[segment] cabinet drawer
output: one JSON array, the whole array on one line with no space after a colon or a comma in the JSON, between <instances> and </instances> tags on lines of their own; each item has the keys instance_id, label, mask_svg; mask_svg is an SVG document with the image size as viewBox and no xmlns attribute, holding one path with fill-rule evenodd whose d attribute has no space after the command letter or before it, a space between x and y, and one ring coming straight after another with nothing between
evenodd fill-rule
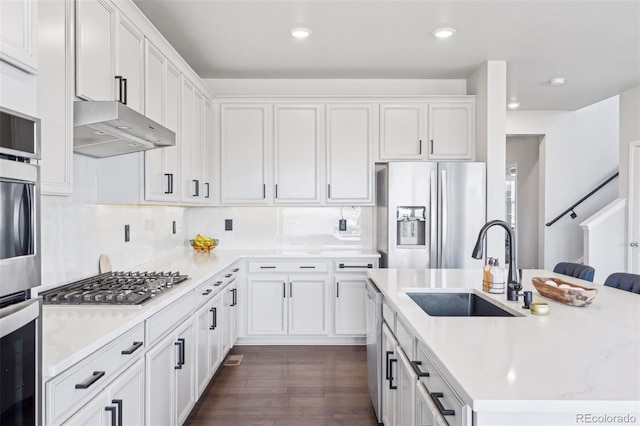
<instances>
[{"instance_id":1,"label":"cabinet drawer","mask_svg":"<svg viewBox=\"0 0 640 426\"><path fill-rule=\"evenodd\" d=\"M297 261L293 262L273 261L255 261L249 262L249 273L269 273L267 272L292 273L298 272L305 273L315 273L313 272L326 273L328 270L328 266L326 261L317 261Z\"/></svg>"},{"instance_id":2,"label":"cabinet drawer","mask_svg":"<svg viewBox=\"0 0 640 426\"><path fill-rule=\"evenodd\" d=\"M120 371L144 354L145 343L144 338L144 324L140 324L114 340L46 384L47 417L52 424L59 424L92 398L114 379Z\"/></svg>"},{"instance_id":3,"label":"cabinet drawer","mask_svg":"<svg viewBox=\"0 0 640 426\"><path fill-rule=\"evenodd\" d=\"M194 291L190 291L179 299L153 316L146 320L147 332L147 340L150 347L160 338L177 326L183 319L192 314L195 308L195 295Z\"/></svg>"},{"instance_id":4,"label":"cabinet drawer","mask_svg":"<svg viewBox=\"0 0 640 426\"><path fill-rule=\"evenodd\" d=\"M240 268L234 265L223 272L219 277L219 279L222 283L222 287L225 287L232 282L237 278L240 271Z\"/></svg>"},{"instance_id":5,"label":"cabinet drawer","mask_svg":"<svg viewBox=\"0 0 640 426\"><path fill-rule=\"evenodd\" d=\"M207 280L203 283L198 286L195 291L196 301L196 306L200 306L212 297L217 293L217 288L220 284L216 285L217 282L222 283L218 276L214 276L214 277Z\"/></svg>"},{"instance_id":6,"label":"cabinet drawer","mask_svg":"<svg viewBox=\"0 0 640 426\"><path fill-rule=\"evenodd\" d=\"M364 258L366 259L335 259L333 263L334 265L334 271L342 273L351 272L365 272L370 269L377 268L378 266L378 259Z\"/></svg>"},{"instance_id":7,"label":"cabinet drawer","mask_svg":"<svg viewBox=\"0 0 640 426\"><path fill-rule=\"evenodd\" d=\"M414 340L413 336L409 331L402 321L398 318L396 321L396 330L395 334L399 344L409 359L413 359L414 355Z\"/></svg>"},{"instance_id":8,"label":"cabinet drawer","mask_svg":"<svg viewBox=\"0 0 640 426\"><path fill-rule=\"evenodd\" d=\"M470 407L463 402L451 388L442 376L428 356L420 344L418 343L416 353L416 360L420 362L419 368L430 375L419 379L426 389L433 402L450 426L460 426L470 424ZM444 414L440 409L452 410L453 414Z\"/></svg>"}]
</instances>

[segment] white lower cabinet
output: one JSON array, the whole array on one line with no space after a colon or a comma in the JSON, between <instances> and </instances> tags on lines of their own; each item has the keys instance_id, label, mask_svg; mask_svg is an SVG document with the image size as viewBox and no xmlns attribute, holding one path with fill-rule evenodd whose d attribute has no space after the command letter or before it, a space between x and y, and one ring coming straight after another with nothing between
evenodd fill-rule
<instances>
[{"instance_id":1,"label":"white lower cabinet","mask_svg":"<svg viewBox=\"0 0 640 426\"><path fill-rule=\"evenodd\" d=\"M397 353L398 358L397 367L397 391L396 420L398 425L415 425L415 386L417 378L413 371L409 360L399 347Z\"/></svg>"},{"instance_id":2,"label":"white lower cabinet","mask_svg":"<svg viewBox=\"0 0 640 426\"><path fill-rule=\"evenodd\" d=\"M179 425L184 422L195 404L195 366L196 332L194 319L191 317L175 331L171 333L146 353L146 366L147 376L146 387L147 393L146 416L146 425Z\"/></svg>"},{"instance_id":3,"label":"white lower cabinet","mask_svg":"<svg viewBox=\"0 0 640 426\"><path fill-rule=\"evenodd\" d=\"M196 374L197 392L198 397L202 394L221 362L222 358L222 342L221 325L219 320L222 314L222 296L218 295L199 309L196 314L197 332L197 370Z\"/></svg>"},{"instance_id":4,"label":"white lower cabinet","mask_svg":"<svg viewBox=\"0 0 640 426\"><path fill-rule=\"evenodd\" d=\"M97 426L118 424L119 425L144 425L144 384L145 380L144 371L144 359L139 359L107 387L63 424L68 425L90 425Z\"/></svg>"},{"instance_id":5,"label":"white lower cabinet","mask_svg":"<svg viewBox=\"0 0 640 426\"><path fill-rule=\"evenodd\" d=\"M327 297L328 281L327 277L323 275L302 275L298 276L256 276L248 278L248 314L247 335L281 335L290 334L313 335L324 335L328 333Z\"/></svg>"},{"instance_id":6,"label":"white lower cabinet","mask_svg":"<svg viewBox=\"0 0 640 426\"><path fill-rule=\"evenodd\" d=\"M385 426L391 426L396 425L396 406L398 397L397 386L397 350L397 342L391 330L387 324L383 322L382 345L383 356L382 359L385 364L382 369L382 373L384 378L382 385L382 421Z\"/></svg>"},{"instance_id":7,"label":"white lower cabinet","mask_svg":"<svg viewBox=\"0 0 640 426\"><path fill-rule=\"evenodd\" d=\"M416 407L416 426L449 426L445 418L441 415L424 384L419 381L416 384L416 397L415 401Z\"/></svg>"},{"instance_id":8,"label":"white lower cabinet","mask_svg":"<svg viewBox=\"0 0 640 426\"><path fill-rule=\"evenodd\" d=\"M235 343L238 335L238 301L237 282L233 281L224 289L222 304L223 313L222 332L222 358L226 355ZM227 274L225 277L229 276L231 274Z\"/></svg>"},{"instance_id":9,"label":"white lower cabinet","mask_svg":"<svg viewBox=\"0 0 640 426\"><path fill-rule=\"evenodd\" d=\"M366 306L365 302L366 298L366 276L341 276L335 275L335 334L353 334L362 335L366 334Z\"/></svg>"}]
</instances>

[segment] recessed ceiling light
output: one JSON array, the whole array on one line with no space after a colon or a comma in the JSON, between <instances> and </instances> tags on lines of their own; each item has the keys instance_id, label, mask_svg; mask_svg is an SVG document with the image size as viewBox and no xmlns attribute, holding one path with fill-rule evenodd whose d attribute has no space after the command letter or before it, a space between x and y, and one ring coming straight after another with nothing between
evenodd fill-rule
<instances>
[{"instance_id":1,"label":"recessed ceiling light","mask_svg":"<svg viewBox=\"0 0 640 426\"><path fill-rule=\"evenodd\" d=\"M516 102L511 102L507 104L507 107L510 109L517 109L520 105L520 103Z\"/></svg>"},{"instance_id":2,"label":"recessed ceiling light","mask_svg":"<svg viewBox=\"0 0 640 426\"><path fill-rule=\"evenodd\" d=\"M434 30L432 33L435 37L440 38L448 38L455 34L456 30L453 28L441 28Z\"/></svg>"},{"instance_id":3,"label":"recessed ceiling light","mask_svg":"<svg viewBox=\"0 0 640 426\"><path fill-rule=\"evenodd\" d=\"M565 79L561 77L556 77L558 78L553 78L549 81L550 85L555 86L563 85L565 83Z\"/></svg>"},{"instance_id":4,"label":"recessed ceiling light","mask_svg":"<svg viewBox=\"0 0 640 426\"><path fill-rule=\"evenodd\" d=\"M311 30L307 28L298 27L290 30L290 33L293 37L301 39L306 38L311 34Z\"/></svg>"}]
</instances>

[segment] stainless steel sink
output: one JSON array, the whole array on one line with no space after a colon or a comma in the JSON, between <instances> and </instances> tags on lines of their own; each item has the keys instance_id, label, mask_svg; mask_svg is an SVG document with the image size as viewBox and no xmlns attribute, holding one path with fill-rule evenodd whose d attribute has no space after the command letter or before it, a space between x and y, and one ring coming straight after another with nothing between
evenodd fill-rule
<instances>
[{"instance_id":1,"label":"stainless steel sink","mask_svg":"<svg viewBox=\"0 0 640 426\"><path fill-rule=\"evenodd\" d=\"M511 313L497 306L493 303L472 292L425 292L421 293L406 293L424 312L431 316L464 317L514 317L519 315Z\"/></svg>"}]
</instances>

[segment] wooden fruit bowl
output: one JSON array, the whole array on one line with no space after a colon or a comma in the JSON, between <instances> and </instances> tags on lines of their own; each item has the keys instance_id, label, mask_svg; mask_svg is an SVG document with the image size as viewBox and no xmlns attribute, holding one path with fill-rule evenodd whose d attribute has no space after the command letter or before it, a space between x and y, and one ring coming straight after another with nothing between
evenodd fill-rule
<instances>
[{"instance_id":1,"label":"wooden fruit bowl","mask_svg":"<svg viewBox=\"0 0 640 426\"><path fill-rule=\"evenodd\" d=\"M594 288L586 287L574 283L570 283L561 279L553 277L549 278L539 277L533 277L532 282L537 291L543 296L571 306L586 306L590 304L597 294L598 290ZM549 280L552 281L559 285L564 284L571 286L571 288L562 288L554 287L544 283Z\"/></svg>"}]
</instances>

